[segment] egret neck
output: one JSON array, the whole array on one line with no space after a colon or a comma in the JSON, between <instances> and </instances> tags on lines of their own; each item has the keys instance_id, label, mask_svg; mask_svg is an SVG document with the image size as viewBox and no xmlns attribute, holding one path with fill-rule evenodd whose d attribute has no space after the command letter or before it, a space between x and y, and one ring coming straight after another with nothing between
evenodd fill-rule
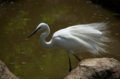
<instances>
[{"instance_id":1,"label":"egret neck","mask_svg":"<svg viewBox=\"0 0 120 79\"><path fill-rule=\"evenodd\" d=\"M48 25L45 25L44 29L47 30L45 32L41 34L40 39L41 43L46 47L52 49L50 48L54 48L54 47L51 41L47 42L46 43L45 39L50 33L50 29Z\"/></svg>"}]
</instances>

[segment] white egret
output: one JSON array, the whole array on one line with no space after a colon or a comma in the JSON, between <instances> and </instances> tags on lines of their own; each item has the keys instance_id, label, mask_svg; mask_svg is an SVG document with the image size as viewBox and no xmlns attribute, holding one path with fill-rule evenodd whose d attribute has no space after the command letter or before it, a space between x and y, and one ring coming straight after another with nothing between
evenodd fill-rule
<instances>
[{"instance_id":1,"label":"white egret","mask_svg":"<svg viewBox=\"0 0 120 79\"><path fill-rule=\"evenodd\" d=\"M45 41L45 38L50 34L50 30L49 26L45 23L40 23L35 30L35 31L31 33L28 37L28 38L30 37L37 32L43 30L43 29L47 30L45 32L41 34L40 39L41 43L46 47L51 49L52 48L59 48L63 49L68 52L69 63L70 67L69 70L70 72L72 68L71 67L71 63L69 55L69 53L72 53L80 62L80 60L74 53L78 52L82 53L80 52L89 52L95 54L99 54L99 52L106 52L105 49L107 45L103 43L106 42L110 42L109 38L106 37L107 32L108 34L107 27L107 23L94 23L88 24L76 25L65 28L57 31L53 34L52 39L48 42Z\"/></svg>"}]
</instances>

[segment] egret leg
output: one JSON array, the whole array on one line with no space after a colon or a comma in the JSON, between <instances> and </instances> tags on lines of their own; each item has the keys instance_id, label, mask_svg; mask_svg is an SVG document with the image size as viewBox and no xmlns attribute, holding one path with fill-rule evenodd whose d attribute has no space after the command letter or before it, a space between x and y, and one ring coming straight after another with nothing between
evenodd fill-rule
<instances>
[{"instance_id":1,"label":"egret leg","mask_svg":"<svg viewBox=\"0 0 120 79\"><path fill-rule=\"evenodd\" d=\"M72 67L70 57L70 53L68 51L68 55L69 65L69 73L72 69Z\"/></svg>"},{"instance_id":2,"label":"egret leg","mask_svg":"<svg viewBox=\"0 0 120 79\"><path fill-rule=\"evenodd\" d=\"M78 61L81 61L81 59L75 55L75 54L72 50L71 53L75 56Z\"/></svg>"}]
</instances>

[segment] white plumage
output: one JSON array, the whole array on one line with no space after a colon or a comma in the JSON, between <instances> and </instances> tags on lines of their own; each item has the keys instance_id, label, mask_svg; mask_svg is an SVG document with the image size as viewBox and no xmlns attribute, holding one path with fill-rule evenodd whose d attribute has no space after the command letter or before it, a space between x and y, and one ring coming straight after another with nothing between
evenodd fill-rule
<instances>
[{"instance_id":1,"label":"white plumage","mask_svg":"<svg viewBox=\"0 0 120 79\"><path fill-rule=\"evenodd\" d=\"M78 25L67 27L69 28L62 29L54 33L52 40L55 42L53 42L57 48L58 47L59 47L67 51L80 52L90 52L94 54L98 54L98 52L107 52L105 51L106 45L105 46L104 42L110 42L109 38L106 37L107 32L108 34L107 27L106 23L91 23L93 24L88 24Z\"/></svg>"},{"instance_id":2,"label":"white plumage","mask_svg":"<svg viewBox=\"0 0 120 79\"><path fill-rule=\"evenodd\" d=\"M47 30L45 31L47 32L42 33L40 37L41 42L45 47L50 48L61 48L67 51L68 52L72 52L71 53L80 61L80 60L74 53L78 52L82 53L80 52L90 52L94 54L99 54L99 52L106 52L105 49L108 46L103 42L110 42L109 38L106 37L106 36L109 31L107 29L107 23L94 23L88 24L76 25L65 28L57 31L53 34L52 39L48 42L45 41L45 38L50 34L50 30L49 26L45 23L40 23L37 27L35 31L27 37L30 37L37 32L43 29ZM70 69L69 71L71 71L71 64L70 57L69 57ZM69 55L69 53L68 53L68 57Z\"/></svg>"}]
</instances>

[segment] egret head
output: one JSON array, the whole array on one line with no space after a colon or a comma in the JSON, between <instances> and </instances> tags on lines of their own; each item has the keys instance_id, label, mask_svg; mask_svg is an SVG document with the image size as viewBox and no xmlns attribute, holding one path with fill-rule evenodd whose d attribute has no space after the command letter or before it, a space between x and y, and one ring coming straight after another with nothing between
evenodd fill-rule
<instances>
[{"instance_id":1,"label":"egret head","mask_svg":"<svg viewBox=\"0 0 120 79\"><path fill-rule=\"evenodd\" d=\"M41 31L41 30L46 28L46 26L49 26L45 23L40 23L35 30L35 31L32 32L27 38L31 37L32 35L39 31Z\"/></svg>"}]
</instances>

